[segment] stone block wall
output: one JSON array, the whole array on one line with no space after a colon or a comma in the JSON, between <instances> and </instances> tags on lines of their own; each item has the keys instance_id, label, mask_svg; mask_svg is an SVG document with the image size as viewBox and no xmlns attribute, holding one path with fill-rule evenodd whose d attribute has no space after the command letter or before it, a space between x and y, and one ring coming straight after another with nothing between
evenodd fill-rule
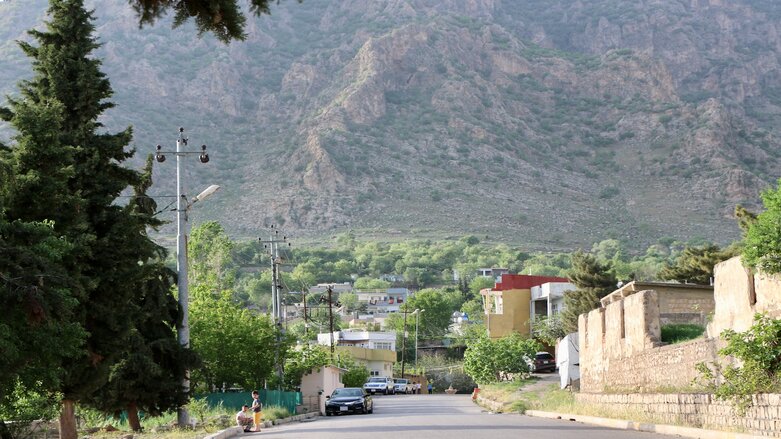
<instances>
[{"instance_id":1,"label":"stone block wall","mask_svg":"<svg viewBox=\"0 0 781 439\"><path fill-rule=\"evenodd\" d=\"M693 380L698 377L695 366L699 362L717 361L718 339L703 338L677 344L663 346L660 340L660 323L656 291L643 291L627 297L621 301L608 304L606 308L597 309L580 316L580 388L582 392L596 393L603 392L658 392L664 390L689 388Z\"/></svg>"},{"instance_id":2,"label":"stone block wall","mask_svg":"<svg viewBox=\"0 0 781 439\"><path fill-rule=\"evenodd\" d=\"M781 436L781 395L777 394L758 395L754 397L754 405L742 416L737 415L729 403L719 400L708 394L595 394L581 393L576 395L576 399L579 403L603 406L613 413L630 415L640 413L647 416L652 422L664 424L679 424L717 430L736 430L759 436Z\"/></svg>"},{"instance_id":3,"label":"stone block wall","mask_svg":"<svg viewBox=\"0 0 781 439\"><path fill-rule=\"evenodd\" d=\"M712 322L708 326L708 336L717 337L724 329L732 329L739 332L745 331L751 326L755 313L764 313L775 318L781 317L781 279L777 276L771 276L760 273L754 274L743 266L739 256L718 264L714 267L715 281L714 288L715 310Z\"/></svg>"}]
</instances>

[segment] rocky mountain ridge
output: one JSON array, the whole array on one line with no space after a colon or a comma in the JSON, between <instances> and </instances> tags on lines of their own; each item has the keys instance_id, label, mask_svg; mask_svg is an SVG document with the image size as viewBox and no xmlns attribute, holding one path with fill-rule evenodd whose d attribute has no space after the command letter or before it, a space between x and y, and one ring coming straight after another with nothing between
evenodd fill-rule
<instances>
[{"instance_id":1,"label":"rocky mountain ridge","mask_svg":"<svg viewBox=\"0 0 781 439\"><path fill-rule=\"evenodd\" d=\"M403 237L438 238L468 234L546 249L575 247L612 237L644 245L664 236L728 241L739 236L730 212L738 202L756 207L760 190L774 183L780 172L777 128L781 103L779 7L761 0L639 0L550 1L546 0L389 0L366 2L281 2L268 16L250 20L248 41L225 46L208 37L196 39L191 28L171 30L168 22L139 30L129 7L119 0L93 0L105 69L112 81L118 106L106 116L108 127L134 125L138 152L147 154L156 143L173 142L177 126L185 126L194 142L210 144L213 159L209 166L188 165L192 187L217 182L225 188L197 216L218 219L235 235L255 236L271 224L281 224L294 235L318 238L348 229L381 240ZM0 91L10 93L16 80L29 73L25 61L11 43L43 17L44 0L0 3L0 60L11 68L0 74ZM159 193L172 190L173 170L158 167Z\"/></svg>"}]
</instances>

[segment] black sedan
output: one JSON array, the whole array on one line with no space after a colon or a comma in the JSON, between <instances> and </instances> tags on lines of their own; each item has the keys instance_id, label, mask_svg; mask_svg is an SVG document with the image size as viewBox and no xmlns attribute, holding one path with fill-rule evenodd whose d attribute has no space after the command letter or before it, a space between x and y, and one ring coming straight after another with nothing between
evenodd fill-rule
<instances>
[{"instance_id":1,"label":"black sedan","mask_svg":"<svg viewBox=\"0 0 781 439\"><path fill-rule=\"evenodd\" d=\"M350 413L373 413L373 404L372 397L365 392L362 388L340 388L334 390L330 396L327 396L325 411L326 416Z\"/></svg>"}]
</instances>

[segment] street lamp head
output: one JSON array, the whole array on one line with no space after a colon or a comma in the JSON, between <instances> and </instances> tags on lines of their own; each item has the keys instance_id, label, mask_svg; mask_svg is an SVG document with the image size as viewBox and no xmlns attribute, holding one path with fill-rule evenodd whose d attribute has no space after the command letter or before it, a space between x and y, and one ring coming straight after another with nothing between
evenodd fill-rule
<instances>
[{"instance_id":1,"label":"street lamp head","mask_svg":"<svg viewBox=\"0 0 781 439\"><path fill-rule=\"evenodd\" d=\"M155 156L156 160L160 163L164 162L166 158L164 154L161 153L162 146L158 144L156 147L156 151L157 151Z\"/></svg>"},{"instance_id":2,"label":"street lamp head","mask_svg":"<svg viewBox=\"0 0 781 439\"><path fill-rule=\"evenodd\" d=\"M194 201L202 201L210 196L220 189L220 185L211 185L208 187L203 191L195 197Z\"/></svg>"},{"instance_id":3,"label":"street lamp head","mask_svg":"<svg viewBox=\"0 0 781 439\"><path fill-rule=\"evenodd\" d=\"M202 145L201 150L202 148L202 151L199 157L200 162L205 164L209 162L209 156L207 152L206 154L206 145Z\"/></svg>"}]
</instances>

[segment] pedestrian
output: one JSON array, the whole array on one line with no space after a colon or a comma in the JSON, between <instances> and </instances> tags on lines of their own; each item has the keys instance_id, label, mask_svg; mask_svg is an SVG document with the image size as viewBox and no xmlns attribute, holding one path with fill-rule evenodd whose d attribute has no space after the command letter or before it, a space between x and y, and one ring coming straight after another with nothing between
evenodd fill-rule
<instances>
[{"instance_id":1,"label":"pedestrian","mask_svg":"<svg viewBox=\"0 0 781 439\"><path fill-rule=\"evenodd\" d=\"M249 406L243 405L241 410L236 415L236 420L237 426L242 427L244 432L251 432L251 427L253 423L253 418L249 414Z\"/></svg>"},{"instance_id":2,"label":"pedestrian","mask_svg":"<svg viewBox=\"0 0 781 439\"><path fill-rule=\"evenodd\" d=\"M422 386L420 382L416 382L418 383L415 383L415 393L419 395L421 392L421 388Z\"/></svg>"},{"instance_id":3,"label":"pedestrian","mask_svg":"<svg viewBox=\"0 0 781 439\"><path fill-rule=\"evenodd\" d=\"M251 407L253 413L254 431L258 432L261 431L262 409L262 404L259 399L259 392L256 390L252 392L253 401Z\"/></svg>"},{"instance_id":4,"label":"pedestrian","mask_svg":"<svg viewBox=\"0 0 781 439\"><path fill-rule=\"evenodd\" d=\"M433 393L433 386L431 382L428 382L428 393L431 394Z\"/></svg>"}]
</instances>

